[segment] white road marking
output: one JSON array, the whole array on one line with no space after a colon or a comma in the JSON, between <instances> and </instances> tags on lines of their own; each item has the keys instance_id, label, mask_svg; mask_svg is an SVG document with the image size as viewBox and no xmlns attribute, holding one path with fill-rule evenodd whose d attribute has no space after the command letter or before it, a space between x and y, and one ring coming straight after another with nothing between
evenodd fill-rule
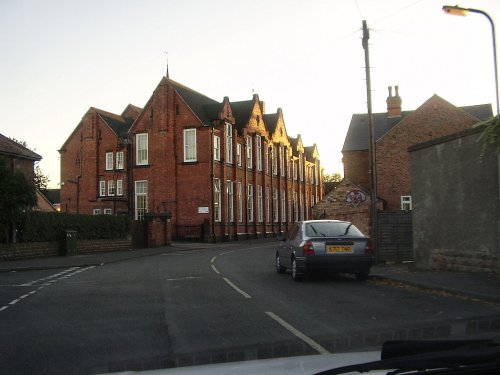
<instances>
[{"instance_id":1,"label":"white road marking","mask_svg":"<svg viewBox=\"0 0 500 375\"><path fill-rule=\"evenodd\" d=\"M321 354L329 354L329 352L318 343L292 326L288 323L272 312L266 312L266 314L290 332L299 338L310 346Z\"/></svg>"},{"instance_id":2,"label":"white road marking","mask_svg":"<svg viewBox=\"0 0 500 375\"><path fill-rule=\"evenodd\" d=\"M227 278L223 278L226 282L227 283L234 289L239 293L244 296L244 297L248 299L252 298L251 296L239 288L233 283L228 279Z\"/></svg>"},{"instance_id":3,"label":"white road marking","mask_svg":"<svg viewBox=\"0 0 500 375\"><path fill-rule=\"evenodd\" d=\"M216 267L212 264L211 266L214 271L218 274L220 274L220 273Z\"/></svg>"},{"instance_id":4,"label":"white road marking","mask_svg":"<svg viewBox=\"0 0 500 375\"><path fill-rule=\"evenodd\" d=\"M13 300L6 305L0 308L0 312L5 310L9 307L17 303L40 290L46 287L53 285L58 281L75 275L90 269L94 268L96 266L90 266L85 268L73 267L65 270L58 273L23 284L19 286L33 286L33 284L45 281L42 285L38 286L36 290L31 291L28 293L23 295L18 298Z\"/></svg>"},{"instance_id":5,"label":"white road marking","mask_svg":"<svg viewBox=\"0 0 500 375\"><path fill-rule=\"evenodd\" d=\"M213 264L215 260L217 257L218 256L214 256L213 258L212 256L211 263Z\"/></svg>"},{"instance_id":6,"label":"white road marking","mask_svg":"<svg viewBox=\"0 0 500 375\"><path fill-rule=\"evenodd\" d=\"M165 280L168 281L179 281L186 280L197 279L201 279L201 277L195 276L186 276L188 277L176 278L170 278Z\"/></svg>"}]
</instances>

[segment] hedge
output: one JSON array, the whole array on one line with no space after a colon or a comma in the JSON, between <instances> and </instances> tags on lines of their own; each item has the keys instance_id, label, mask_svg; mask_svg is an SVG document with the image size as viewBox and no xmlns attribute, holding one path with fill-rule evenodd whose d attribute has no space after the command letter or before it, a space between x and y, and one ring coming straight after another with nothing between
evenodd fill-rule
<instances>
[{"instance_id":1,"label":"hedge","mask_svg":"<svg viewBox=\"0 0 500 375\"><path fill-rule=\"evenodd\" d=\"M82 240L103 239L111 239L126 238L129 233L130 225L130 220L127 216L97 215L77 215L73 214L32 211L25 214L18 222L16 226L18 231L16 239L20 242L35 242L56 241L64 238L66 230L75 230L77 233L77 238Z\"/></svg>"}]
</instances>

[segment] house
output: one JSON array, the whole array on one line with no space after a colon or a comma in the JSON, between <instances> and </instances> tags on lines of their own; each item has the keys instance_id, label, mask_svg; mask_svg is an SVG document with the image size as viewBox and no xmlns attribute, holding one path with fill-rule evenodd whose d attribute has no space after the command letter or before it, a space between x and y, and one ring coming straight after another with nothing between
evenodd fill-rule
<instances>
[{"instance_id":1,"label":"house","mask_svg":"<svg viewBox=\"0 0 500 375\"><path fill-rule=\"evenodd\" d=\"M493 144L487 143L483 134L484 126L478 126L440 138L415 145L410 148L410 168L412 179L413 213L413 240L416 266L420 269L446 270L464 272L500 272L500 233L499 229L500 215L500 159Z\"/></svg>"},{"instance_id":2,"label":"house","mask_svg":"<svg viewBox=\"0 0 500 375\"><path fill-rule=\"evenodd\" d=\"M34 182L34 163L42 159L42 157L21 144L1 134L0 135L0 155L6 162L11 171L18 171L24 174L24 175L28 181Z\"/></svg>"},{"instance_id":3,"label":"house","mask_svg":"<svg viewBox=\"0 0 500 375\"><path fill-rule=\"evenodd\" d=\"M169 218L174 238L195 237L208 240L263 236L287 230L293 221L312 217L311 209L323 196L322 173L317 146L303 146L301 137L292 138L287 134L282 109L268 115L265 110L265 104L255 93L251 100L231 102L226 96L221 103L167 77L163 77L143 109L130 105L120 116L91 108L61 148L61 210L67 212L93 214L106 213L110 214L127 213L134 219L140 221L152 216Z\"/></svg>"},{"instance_id":4,"label":"house","mask_svg":"<svg viewBox=\"0 0 500 375\"><path fill-rule=\"evenodd\" d=\"M437 95L433 95L418 108L412 111L402 111L402 100L399 94L399 89L397 85L393 96L393 88L389 87L387 101L387 112L373 114L374 136L376 144L377 200L378 211L393 212L398 215L397 212L412 210L412 196L409 147L466 129L472 128L475 124L492 116L491 104L487 104L461 107L457 107ZM341 185L356 185L358 190L371 197L369 165L369 134L367 114L353 114L342 150L345 182ZM325 196L323 201L313 209L315 217L325 216L329 218L350 218L357 225L366 229L366 222L370 224L365 233L371 233L371 212L367 207L369 199L355 206L351 206L347 212L346 207L332 204L331 202L347 202L351 190L337 189ZM411 232L405 231L410 238L404 251L405 257L411 253ZM393 242L389 235L379 236L378 240L385 238ZM378 248L382 252L381 242L377 242ZM378 227L378 234L385 228Z\"/></svg>"}]
</instances>

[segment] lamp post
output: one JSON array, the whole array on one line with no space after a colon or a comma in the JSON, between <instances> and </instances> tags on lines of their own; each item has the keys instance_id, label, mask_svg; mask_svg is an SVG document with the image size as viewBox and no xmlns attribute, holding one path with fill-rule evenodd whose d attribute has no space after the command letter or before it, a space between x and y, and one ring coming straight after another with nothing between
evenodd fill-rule
<instances>
[{"instance_id":1,"label":"lamp post","mask_svg":"<svg viewBox=\"0 0 500 375\"><path fill-rule=\"evenodd\" d=\"M492 19L487 13L483 11L478 9L468 8L464 8L457 6L451 6L445 5L442 9L444 12L451 15L464 16L468 15L468 13L477 13L482 15L486 17L489 21L491 25L492 33L493 53L494 61L495 81L496 97L496 101L497 117L500 117L499 98L498 74L497 65L496 41L495 34L495 30L494 23Z\"/></svg>"}]
</instances>

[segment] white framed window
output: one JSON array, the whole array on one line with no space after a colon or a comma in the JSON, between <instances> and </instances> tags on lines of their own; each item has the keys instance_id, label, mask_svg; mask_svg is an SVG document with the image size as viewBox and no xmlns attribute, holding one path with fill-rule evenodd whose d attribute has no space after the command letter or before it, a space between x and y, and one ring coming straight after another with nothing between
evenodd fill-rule
<instances>
[{"instance_id":1,"label":"white framed window","mask_svg":"<svg viewBox=\"0 0 500 375\"><path fill-rule=\"evenodd\" d=\"M220 161L220 137L216 135L214 135L213 142L213 146L214 160L216 161Z\"/></svg>"},{"instance_id":2,"label":"white framed window","mask_svg":"<svg viewBox=\"0 0 500 375\"><path fill-rule=\"evenodd\" d=\"M242 144L239 144L238 142L237 147L237 164L238 166L242 166Z\"/></svg>"},{"instance_id":3,"label":"white framed window","mask_svg":"<svg viewBox=\"0 0 500 375\"><path fill-rule=\"evenodd\" d=\"M248 195L247 206L248 222L252 222L254 221L253 210L253 186L252 184L248 184L247 195Z\"/></svg>"},{"instance_id":4,"label":"white framed window","mask_svg":"<svg viewBox=\"0 0 500 375\"><path fill-rule=\"evenodd\" d=\"M285 190L281 190L281 220L282 222L286 222L286 199Z\"/></svg>"},{"instance_id":5,"label":"white framed window","mask_svg":"<svg viewBox=\"0 0 500 375\"><path fill-rule=\"evenodd\" d=\"M148 185L147 181L135 181L135 220L143 220L146 212L147 214L147 193Z\"/></svg>"},{"instance_id":6,"label":"white framed window","mask_svg":"<svg viewBox=\"0 0 500 375\"><path fill-rule=\"evenodd\" d=\"M303 161L302 154L299 154L299 158L298 161L299 165L298 166L299 172L299 176L301 183L304 179Z\"/></svg>"},{"instance_id":7,"label":"white framed window","mask_svg":"<svg viewBox=\"0 0 500 375\"><path fill-rule=\"evenodd\" d=\"M277 145L273 145L273 156L272 154L273 160L273 175L277 175L278 173L278 149Z\"/></svg>"},{"instance_id":8,"label":"white framed window","mask_svg":"<svg viewBox=\"0 0 500 375\"><path fill-rule=\"evenodd\" d=\"M412 197L410 196L401 196L401 210L410 211L412 210Z\"/></svg>"},{"instance_id":9,"label":"white framed window","mask_svg":"<svg viewBox=\"0 0 500 375\"><path fill-rule=\"evenodd\" d=\"M184 137L183 136L184 142L184 162L193 162L197 161L197 141L196 136L197 138L196 130L194 127L189 129L184 129L183 133Z\"/></svg>"},{"instance_id":10,"label":"white framed window","mask_svg":"<svg viewBox=\"0 0 500 375\"><path fill-rule=\"evenodd\" d=\"M247 167L248 169L252 169L253 167L253 155L252 138L249 136L247 136L246 141L246 147Z\"/></svg>"},{"instance_id":11,"label":"white framed window","mask_svg":"<svg viewBox=\"0 0 500 375\"><path fill-rule=\"evenodd\" d=\"M269 223L270 221L270 202L270 198L269 187L266 187L265 193L266 195L265 200L266 198L266 222Z\"/></svg>"},{"instance_id":12,"label":"white framed window","mask_svg":"<svg viewBox=\"0 0 500 375\"><path fill-rule=\"evenodd\" d=\"M294 192L293 197L293 206L294 216L295 221L299 221L299 193L295 192Z\"/></svg>"},{"instance_id":13,"label":"white framed window","mask_svg":"<svg viewBox=\"0 0 500 375\"><path fill-rule=\"evenodd\" d=\"M103 212L105 216L106 215L112 215L112 209L110 208L104 208Z\"/></svg>"},{"instance_id":14,"label":"white framed window","mask_svg":"<svg viewBox=\"0 0 500 375\"><path fill-rule=\"evenodd\" d=\"M256 167L258 171L262 171L262 139L260 135L256 135Z\"/></svg>"},{"instance_id":15,"label":"white framed window","mask_svg":"<svg viewBox=\"0 0 500 375\"><path fill-rule=\"evenodd\" d=\"M142 133L140 134L136 134L136 164L139 165L147 165L148 163L148 134L146 133Z\"/></svg>"},{"instance_id":16,"label":"white framed window","mask_svg":"<svg viewBox=\"0 0 500 375\"><path fill-rule=\"evenodd\" d=\"M115 181L113 180L108 180L108 196L114 196L115 194Z\"/></svg>"},{"instance_id":17,"label":"white framed window","mask_svg":"<svg viewBox=\"0 0 500 375\"><path fill-rule=\"evenodd\" d=\"M118 196L122 196L123 194L123 180L120 179L116 181L116 195Z\"/></svg>"},{"instance_id":18,"label":"white framed window","mask_svg":"<svg viewBox=\"0 0 500 375\"><path fill-rule=\"evenodd\" d=\"M281 176L285 176L285 166L284 159L285 161L284 155L285 149L284 145L281 145L280 148L280 170Z\"/></svg>"},{"instance_id":19,"label":"white framed window","mask_svg":"<svg viewBox=\"0 0 500 375\"><path fill-rule=\"evenodd\" d=\"M230 222L234 222L234 211L233 206L234 198L233 187L233 183L230 179L226 182L227 196L227 211L228 221Z\"/></svg>"},{"instance_id":20,"label":"white framed window","mask_svg":"<svg viewBox=\"0 0 500 375\"><path fill-rule=\"evenodd\" d=\"M106 165L105 163L106 170L113 170L113 152L106 152Z\"/></svg>"},{"instance_id":21,"label":"white framed window","mask_svg":"<svg viewBox=\"0 0 500 375\"><path fill-rule=\"evenodd\" d=\"M278 222L279 220L279 206L278 195L278 191L279 190L275 189L273 191L273 220L274 222Z\"/></svg>"},{"instance_id":22,"label":"white framed window","mask_svg":"<svg viewBox=\"0 0 500 375\"><path fill-rule=\"evenodd\" d=\"M116 169L124 169L124 152L122 151L120 151L116 153Z\"/></svg>"},{"instance_id":23,"label":"white framed window","mask_svg":"<svg viewBox=\"0 0 500 375\"><path fill-rule=\"evenodd\" d=\"M295 161L296 160L292 160L293 177L294 180L297 180L297 165Z\"/></svg>"},{"instance_id":24,"label":"white framed window","mask_svg":"<svg viewBox=\"0 0 500 375\"><path fill-rule=\"evenodd\" d=\"M291 224L292 220L292 197L291 193L289 190L288 209L288 220Z\"/></svg>"},{"instance_id":25,"label":"white framed window","mask_svg":"<svg viewBox=\"0 0 500 375\"><path fill-rule=\"evenodd\" d=\"M263 189L261 185L258 185L257 188L257 199L258 205L257 203L258 215L258 222L263 222L264 218L263 211Z\"/></svg>"},{"instance_id":26,"label":"white framed window","mask_svg":"<svg viewBox=\"0 0 500 375\"><path fill-rule=\"evenodd\" d=\"M233 162L233 137L232 124L227 123L225 124L226 142L226 163L232 164Z\"/></svg>"},{"instance_id":27,"label":"white framed window","mask_svg":"<svg viewBox=\"0 0 500 375\"><path fill-rule=\"evenodd\" d=\"M265 165L265 173L268 174L269 172L269 147L266 141L264 145L265 155L264 163Z\"/></svg>"},{"instance_id":28,"label":"white framed window","mask_svg":"<svg viewBox=\"0 0 500 375\"><path fill-rule=\"evenodd\" d=\"M93 211L93 215L99 215L101 214L101 210L98 208L94 208Z\"/></svg>"},{"instance_id":29,"label":"white framed window","mask_svg":"<svg viewBox=\"0 0 500 375\"><path fill-rule=\"evenodd\" d=\"M217 178L214 178L214 219L217 223L221 221L221 180Z\"/></svg>"},{"instance_id":30,"label":"white framed window","mask_svg":"<svg viewBox=\"0 0 500 375\"><path fill-rule=\"evenodd\" d=\"M289 180L291 177L291 165L289 153L289 149L287 148L285 152L285 158L287 173L286 173Z\"/></svg>"},{"instance_id":31,"label":"white framed window","mask_svg":"<svg viewBox=\"0 0 500 375\"><path fill-rule=\"evenodd\" d=\"M99 196L105 196L106 194L106 181L102 180L99 183Z\"/></svg>"},{"instance_id":32,"label":"white framed window","mask_svg":"<svg viewBox=\"0 0 500 375\"><path fill-rule=\"evenodd\" d=\"M240 182L239 181L237 185L238 203L238 220L239 222L243 222L243 204L242 187L242 183Z\"/></svg>"}]
</instances>

